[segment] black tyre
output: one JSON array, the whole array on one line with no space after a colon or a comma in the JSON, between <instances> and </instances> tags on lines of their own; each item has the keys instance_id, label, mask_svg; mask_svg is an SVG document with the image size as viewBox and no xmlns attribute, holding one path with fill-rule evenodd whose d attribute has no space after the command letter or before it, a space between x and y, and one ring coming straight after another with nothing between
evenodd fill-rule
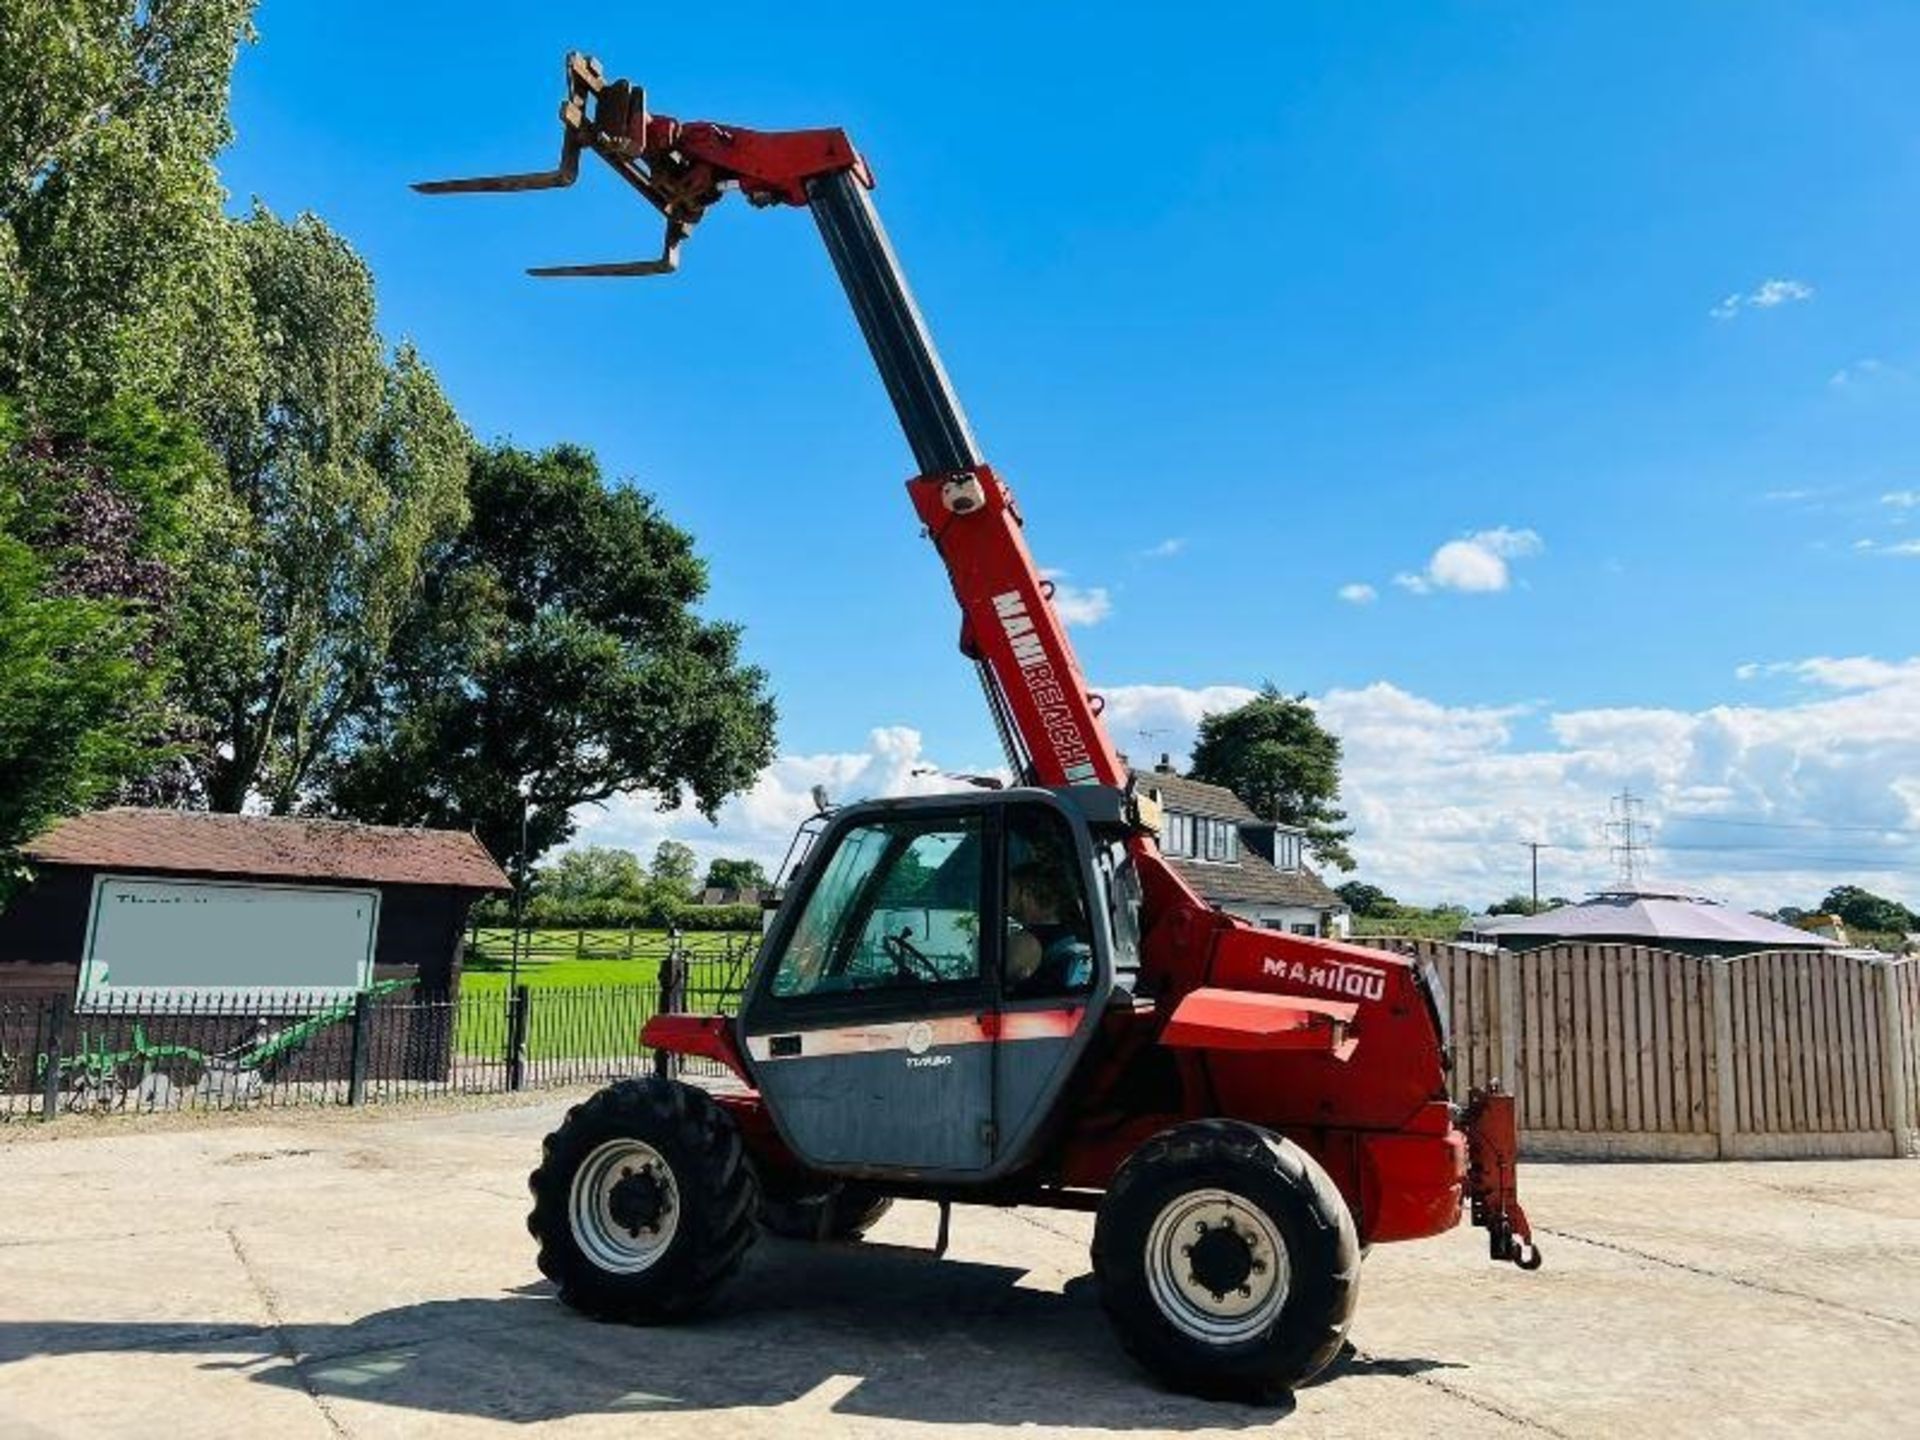
<instances>
[{"instance_id":1,"label":"black tyre","mask_svg":"<svg viewBox=\"0 0 1920 1440\"><path fill-rule=\"evenodd\" d=\"M1092 1258L1103 1305L1127 1351L1171 1388L1201 1396L1256 1401L1274 1398L1310 1379L1338 1355L1357 1299L1361 1254L1353 1220L1339 1192L1323 1169L1302 1148L1270 1132L1236 1121L1202 1121L1179 1126L1148 1141L1124 1164L1098 1211Z\"/></svg>"},{"instance_id":2,"label":"black tyre","mask_svg":"<svg viewBox=\"0 0 1920 1440\"><path fill-rule=\"evenodd\" d=\"M859 1238L891 1208L893 1198L857 1185L843 1185L836 1190L797 1195L778 1195L762 1190L757 1213L761 1227L780 1238L802 1241L851 1241Z\"/></svg>"},{"instance_id":3,"label":"black tyre","mask_svg":"<svg viewBox=\"0 0 1920 1440\"><path fill-rule=\"evenodd\" d=\"M538 1264L569 1306L598 1318L641 1324L678 1318L698 1308L737 1269L754 1236L755 1181L733 1120L701 1090L657 1077L618 1082L576 1106L544 1143L542 1162L528 1180L535 1201L527 1226L539 1245Z\"/></svg>"}]
</instances>

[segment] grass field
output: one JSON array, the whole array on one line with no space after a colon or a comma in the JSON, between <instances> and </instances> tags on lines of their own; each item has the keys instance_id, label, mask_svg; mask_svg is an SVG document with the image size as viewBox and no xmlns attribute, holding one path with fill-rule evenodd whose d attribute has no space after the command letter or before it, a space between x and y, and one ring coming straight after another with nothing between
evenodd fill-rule
<instances>
[{"instance_id":1,"label":"grass field","mask_svg":"<svg viewBox=\"0 0 1920 1440\"><path fill-rule=\"evenodd\" d=\"M660 964L671 942L667 931L536 930L523 937L518 967L519 983L538 988L572 988L656 984ZM470 996L506 992L512 970L512 931L479 929L465 962L461 990ZM750 947L758 936L725 932L690 932L681 937L682 948L695 959L695 985L719 985L733 960Z\"/></svg>"},{"instance_id":2,"label":"grass field","mask_svg":"<svg viewBox=\"0 0 1920 1440\"><path fill-rule=\"evenodd\" d=\"M658 970L673 941L666 931L537 930L521 937L517 980L533 992L527 1040L528 1061L639 1055L638 1031L657 1005ZM505 1049L508 986L513 973L513 933L505 929L482 929L472 938L461 981L460 1049L469 1057L498 1055ZM758 935L721 932L690 932L681 937L682 948L692 959L690 1008L705 1010L717 1006L716 990L738 984Z\"/></svg>"}]
</instances>

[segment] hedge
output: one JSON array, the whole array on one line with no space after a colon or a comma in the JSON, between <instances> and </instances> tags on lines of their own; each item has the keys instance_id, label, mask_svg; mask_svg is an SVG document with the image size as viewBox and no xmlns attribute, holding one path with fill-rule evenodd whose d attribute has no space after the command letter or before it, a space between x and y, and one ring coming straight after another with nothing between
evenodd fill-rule
<instances>
[{"instance_id":1,"label":"hedge","mask_svg":"<svg viewBox=\"0 0 1920 1440\"><path fill-rule=\"evenodd\" d=\"M609 900L563 901L553 897L536 896L527 903L525 919L531 928L562 929L649 929L658 930L759 932L763 923L760 906L743 904L710 906L654 900L638 901ZM472 911L475 922L484 926L510 926L514 920L513 904L507 900L486 900Z\"/></svg>"}]
</instances>

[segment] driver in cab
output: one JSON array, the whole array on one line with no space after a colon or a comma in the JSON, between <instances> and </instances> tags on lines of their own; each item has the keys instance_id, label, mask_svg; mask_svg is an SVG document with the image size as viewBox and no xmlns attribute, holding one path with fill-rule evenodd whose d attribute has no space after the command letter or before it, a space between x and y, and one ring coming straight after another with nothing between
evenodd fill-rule
<instances>
[{"instance_id":1,"label":"driver in cab","mask_svg":"<svg viewBox=\"0 0 1920 1440\"><path fill-rule=\"evenodd\" d=\"M1092 985L1093 953L1082 926L1076 923L1078 908L1073 890L1056 867L1033 859L1014 868L1009 875L1008 896L1009 933L1005 967L1005 991L1012 999L1083 992Z\"/></svg>"}]
</instances>

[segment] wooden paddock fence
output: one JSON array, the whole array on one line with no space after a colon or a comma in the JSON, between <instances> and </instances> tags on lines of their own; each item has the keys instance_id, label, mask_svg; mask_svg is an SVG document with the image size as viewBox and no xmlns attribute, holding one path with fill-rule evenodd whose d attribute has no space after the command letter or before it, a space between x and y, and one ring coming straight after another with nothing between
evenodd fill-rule
<instances>
[{"instance_id":1,"label":"wooden paddock fence","mask_svg":"<svg viewBox=\"0 0 1920 1440\"><path fill-rule=\"evenodd\" d=\"M1524 1150L1531 1155L1730 1158L1912 1155L1920 1144L1920 965L1911 960L1867 960L1813 949L1769 952L1725 959L1613 944L1566 944L1517 953L1414 940L1376 939L1360 942L1433 961L1445 982L1458 1095L1498 1077L1516 1097Z\"/></svg>"}]
</instances>

